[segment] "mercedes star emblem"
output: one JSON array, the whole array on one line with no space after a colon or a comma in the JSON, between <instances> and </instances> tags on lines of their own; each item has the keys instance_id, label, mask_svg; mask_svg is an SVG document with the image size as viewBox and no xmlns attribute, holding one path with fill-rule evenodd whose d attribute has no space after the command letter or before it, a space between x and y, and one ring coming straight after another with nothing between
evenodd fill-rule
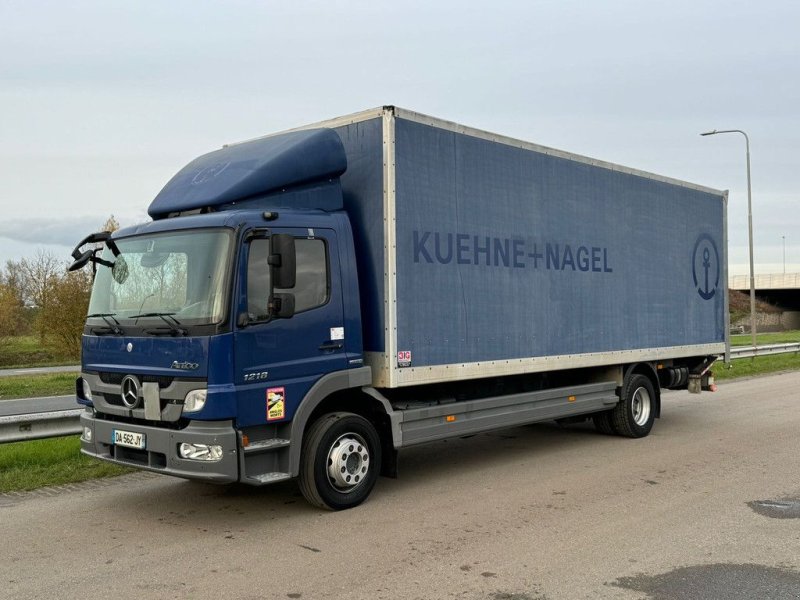
<instances>
[{"instance_id":1,"label":"mercedes star emblem","mask_svg":"<svg viewBox=\"0 0 800 600\"><path fill-rule=\"evenodd\" d=\"M135 408L139 401L139 382L135 376L131 375L126 375L121 382L121 396L123 404L130 409Z\"/></svg>"}]
</instances>

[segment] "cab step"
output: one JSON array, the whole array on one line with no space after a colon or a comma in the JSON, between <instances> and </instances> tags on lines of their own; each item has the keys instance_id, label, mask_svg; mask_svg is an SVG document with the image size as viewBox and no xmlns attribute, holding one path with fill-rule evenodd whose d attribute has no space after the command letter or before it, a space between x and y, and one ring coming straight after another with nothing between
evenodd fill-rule
<instances>
[{"instance_id":1,"label":"cab step","mask_svg":"<svg viewBox=\"0 0 800 600\"><path fill-rule=\"evenodd\" d=\"M257 453L270 451L290 446L290 440L279 438L271 438L269 439L261 440L250 442L251 443L243 448L245 454Z\"/></svg>"},{"instance_id":2,"label":"cab step","mask_svg":"<svg viewBox=\"0 0 800 600\"><path fill-rule=\"evenodd\" d=\"M269 472L253 475L249 475L245 481L245 483L251 483L257 485L262 485L276 483L282 481L289 480L293 477L288 473L280 472Z\"/></svg>"}]
</instances>

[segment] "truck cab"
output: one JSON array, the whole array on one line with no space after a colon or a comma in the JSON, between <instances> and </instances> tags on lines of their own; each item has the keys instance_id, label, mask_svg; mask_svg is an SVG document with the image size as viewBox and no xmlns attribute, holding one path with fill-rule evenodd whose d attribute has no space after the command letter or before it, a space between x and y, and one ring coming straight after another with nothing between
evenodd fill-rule
<instances>
[{"instance_id":1,"label":"truck cab","mask_svg":"<svg viewBox=\"0 0 800 600\"><path fill-rule=\"evenodd\" d=\"M76 251L74 269L93 261L96 272L82 343L82 371L77 383L77 400L89 408L83 416L82 453L177 476L222 483L241 481L257 485L289 478L299 470L289 458L291 425L301 402L316 384L331 388L370 378L364 363L355 253L349 219L344 211L337 176L345 164L336 135L324 129L280 136L213 153L186 166L192 177L175 176L151 205L152 222L85 240L78 247L100 242L105 246ZM298 176L286 167L298 154L307 171ZM276 160L288 182L264 179L264 172L274 173ZM309 147L320 153L316 172ZM203 196L195 188L209 188L213 188ZM186 194L200 195L187 204ZM241 165L257 157L257 164Z\"/></svg>"}]
</instances>

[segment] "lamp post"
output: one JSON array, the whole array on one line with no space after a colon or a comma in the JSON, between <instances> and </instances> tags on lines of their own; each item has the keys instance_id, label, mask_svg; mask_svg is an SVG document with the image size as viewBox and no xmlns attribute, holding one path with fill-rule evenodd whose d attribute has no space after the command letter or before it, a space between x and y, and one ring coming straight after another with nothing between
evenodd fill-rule
<instances>
[{"instance_id":1,"label":"lamp post","mask_svg":"<svg viewBox=\"0 0 800 600\"><path fill-rule=\"evenodd\" d=\"M756 347L756 320L755 297L754 272L753 245L752 210L751 182L750 169L750 157L749 138L745 132L737 129L732 130L717 130L701 133L700 136L707 136L728 133L739 133L744 136L746 143L747 188L748 190L748 222L749 244L750 293L751 323L752 346Z\"/></svg>"},{"instance_id":2,"label":"lamp post","mask_svg":"<svg viewBox=\"0 0 800 600\"><path fill-rule=\"evenodd\" d=\"M783 246L783 272L785 275L786 271L786 251L785 236L786 235L782 236Z\"/></svg>"}]
</instances>

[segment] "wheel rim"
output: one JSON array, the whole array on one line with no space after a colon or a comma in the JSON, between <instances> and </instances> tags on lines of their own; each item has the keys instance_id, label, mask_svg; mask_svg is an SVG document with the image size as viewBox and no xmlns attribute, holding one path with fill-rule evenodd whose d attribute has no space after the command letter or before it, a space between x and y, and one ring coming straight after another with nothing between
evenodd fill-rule
<instances>
[{"instance_id":1,"label":"wheel rim","mask_svg":"<svg viewBox=\"0 0 800 600\"><path fill-rule=\"evenodd\" d=\"M330 483L338 490L344 492L350 492L362 484L367 478L370 467L370 460L369 449L364 439L360 435L350 432L338 437L330 448L327 460L327 472Z\"/></svg>"},{"instance_id":2,"label":"wheel rim","mask_svg":"<svg viewBox=\"0 0 800 600\"><path fill-rule=\"evenodd\" d=\"M633 393L631 408L634 421L638 426L643 426L649 421L651 410L651 398L649 393L646 388L640 387Z\"/></svg>"}]
</instances>

